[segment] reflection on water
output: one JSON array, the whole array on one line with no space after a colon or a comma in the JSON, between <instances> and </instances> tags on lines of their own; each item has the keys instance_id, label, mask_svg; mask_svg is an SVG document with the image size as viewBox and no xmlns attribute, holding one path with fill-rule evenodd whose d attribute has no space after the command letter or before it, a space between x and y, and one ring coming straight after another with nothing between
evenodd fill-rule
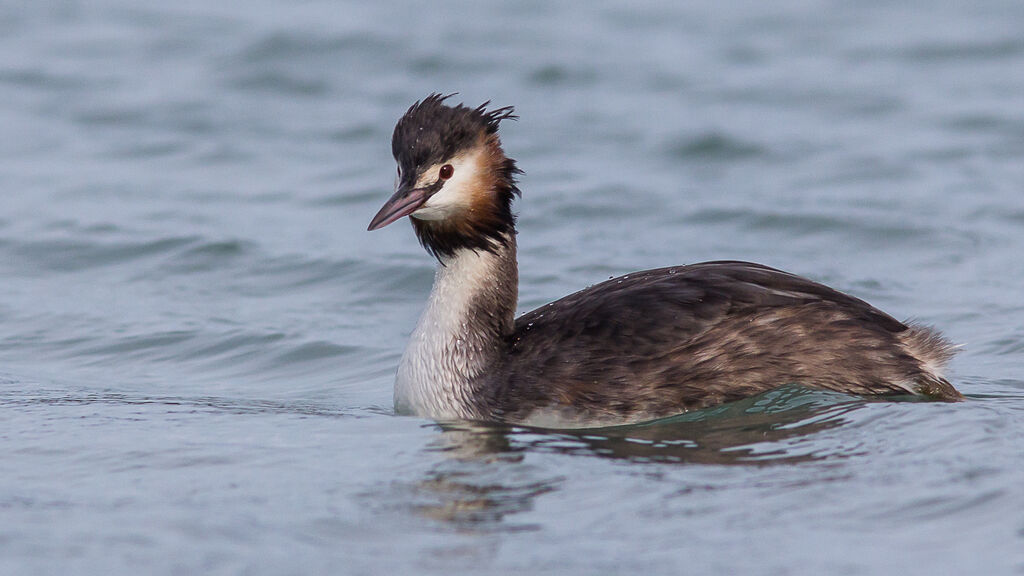
<instances>
[{"instance_id":1,"label":"reflection on water","mask_svg":"<svg viewBox=\"0 0 1024 576\"><path fill-rule=\"evenodd\" d=\"M844 425L847 414L866 405L865 399L793 386L779 389L738 402L639 425L577 431L554 431L516 426L479 423L446 424L429 450L448 455L412 488L422 498L415 507L423 516L448 523L460 530L528 530L532 526L505 523L506 516L532 509L535 498L558 488L562 478L551 475L538 479L542 472L530 463L530 454L554 454L619 459L635 462L759 466L789 464L851 455L847 453L820 453L801 442L814 433Z\"/></svg>"},{"instance_id":2,"label":"reflection on water","mask_svg":"<svg viewBox=\"0 0 1024 576\"><path fill-rule=\"evenodd\" d=\"M645 461L716 464L763 464L796 462L826 457L796 450L793 443L783 442L844 424L845 414L864 405L865 399L793 386L783 388L730 404L639 425L572 431L553 431L515 426L468 424L446 425L435 449L451 453L462 458L485 458L494 454L539 451Z\"/></svg>"},{"instance_id":3,"label":"reflection on water","mask_svg":"<svg viewBox=\"0 0 1024 576\"><path fill-rule=\"evenodd\" d=\"M504 524L505 517L532 509L532 503L538 496L555 490L558 484L557 480L520 483L477 483L478 479L471 473L448 471L436 471L419 484L419 489L437 499L436 503L419 505L418 511L426 517L452 524L458 528L476 531L498 529L505 531L531 530L539 527L526 524Z\"/></svg>"}]
</instances>

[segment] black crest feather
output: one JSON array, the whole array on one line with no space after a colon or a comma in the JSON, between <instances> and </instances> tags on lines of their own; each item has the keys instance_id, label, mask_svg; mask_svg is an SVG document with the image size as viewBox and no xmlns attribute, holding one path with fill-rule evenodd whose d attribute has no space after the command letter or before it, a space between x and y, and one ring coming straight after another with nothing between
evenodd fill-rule
<instances>
[{"instance_id":1,"label":"black crest feather","mask_svg":"<svg viewBox=\"0 0 1024 576\"><path fill-rule=\"evenodd\" d=\"M453 106L446 105L445 101L456 94L444 95L434 93L413 104L395 126L392 141L393 156L403 169L427 166L449 159L458 151L472 144L478 138L482 131L487 134L496 134L501 120L517 119L513 107L507 106L488 111L489 101L476 108L470 108L460 104Z\"/></svg>"}]
</instances>

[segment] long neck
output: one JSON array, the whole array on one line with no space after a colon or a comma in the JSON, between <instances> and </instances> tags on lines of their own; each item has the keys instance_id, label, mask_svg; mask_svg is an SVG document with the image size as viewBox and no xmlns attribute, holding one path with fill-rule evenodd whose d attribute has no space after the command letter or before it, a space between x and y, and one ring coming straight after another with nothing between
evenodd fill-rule
<instances>
[{"instance_id":1,"label":"long neck","mask_svg":"<svg viewBox=\"0 0 1024 576\"><path fill-rule=\"evenodd\" d=\"M433 288L426 307L413 333L400 365L395 386L396 411L439 419L484 419L491 414L483 393L487 372L505 355L505 337L513 331L518 288L515 234L513 230L492 251L463 248L441 257Z\"/></svg>"}]
</instances>

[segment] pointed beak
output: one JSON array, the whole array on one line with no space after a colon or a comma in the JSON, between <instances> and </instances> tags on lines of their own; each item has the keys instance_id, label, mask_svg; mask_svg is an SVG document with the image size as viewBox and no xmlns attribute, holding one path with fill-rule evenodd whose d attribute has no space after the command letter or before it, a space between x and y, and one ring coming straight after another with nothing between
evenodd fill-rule
<instances>
[{"instance_id":1,"label":"pointed beak","mask_svg":"<svg viewBox=\"0 0 1024 576\"><path fill-rule=\"evenodd\" d=\"M425 203L428 197L428 188L412 188L403 184L383 206L373 218L368 227L368 231L376 230L414 212Z\"/></svg>"}]
</instances>

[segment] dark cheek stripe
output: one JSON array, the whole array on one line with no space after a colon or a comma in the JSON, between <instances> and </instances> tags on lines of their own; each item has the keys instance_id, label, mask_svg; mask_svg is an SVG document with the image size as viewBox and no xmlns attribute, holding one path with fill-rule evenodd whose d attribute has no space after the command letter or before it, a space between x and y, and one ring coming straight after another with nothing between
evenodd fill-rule
<instances>
[{"instance_id":1,"label":"dark cheek stripe","mask_svg":"<svg viewBox=\"0 0 1024 576\"><path fill-rule=\"evenodd\" d=\"M438 192L443 186L444 180L439 180L431 184L422 188L425 190L425 197L429 198Z\"/></svg>"}]
</instances>

